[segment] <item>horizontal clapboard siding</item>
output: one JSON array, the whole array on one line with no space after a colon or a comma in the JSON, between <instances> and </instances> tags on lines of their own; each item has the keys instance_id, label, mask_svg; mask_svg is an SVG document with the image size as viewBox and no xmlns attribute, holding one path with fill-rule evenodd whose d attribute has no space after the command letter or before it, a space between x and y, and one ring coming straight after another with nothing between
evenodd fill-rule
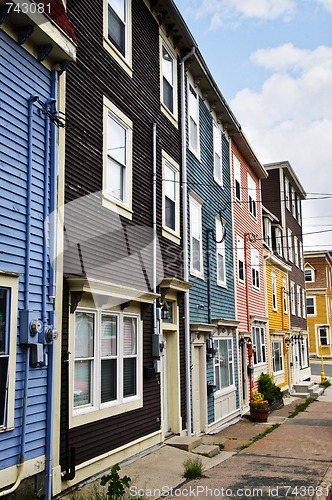
<instances>
[{"instance_id":1,"label":"horizontal clapboard siding","mask_svg":"<svg viewBox=\"0 0 332 500\"><path fill-rule=\"evenodd\" d=\"M26 237L27 162L28 148L28 98L35 93L43 102L51 96L51 79L50 72L0 30L0 156L0 180L1 184L0 197L0 270L23 274L19 281L19 309L24 309ZM42 257L44 240L43 213L44 196L49 197L49 172L45 172L45 119L34 106L33 123L33 144L32 149L33 167L31 188L33 193L31 211L32 219L31 238L30 293L30 307L35 310L37 318L41 316L42 282L43 275L49 276L49 269L42 269ZM45 451L46 417L46 396L47 368L30 368L27 399L27 417L26 450L25 461L43 455ZM24 352L18 344L17 348L16 367L15 401L8 404L15 404L15 428L11 431L0 433L0 470L19 463L22 416L24 373L25 369ZM47 302L47 309L51 310L51 304Z\"/></svg>"},{"instance_id":2,"label":"horizontal clapboard siding","mask_svg":"<svg viewBox=\"0 0 332 500\"><path fill-rule=\"evenodd\" d=\"M158 266L158 280L164 277L183 277L181 246L162 237L162 148L180 165L181 159L181 133L160 110L159 39L159 27L143 0L132 1L132 57L133 75L131 79L103 46L103 2L79 1L69 0L67 4L68 11L78 37L78 61L67 71L67 80L65 198L68 204L65 211L65 235L64 276L83 275L138 289L151 290L152 282L152 262L151 258L152 242L152 124L157 123L157 200ZM160 387L155 379L143 378L143 408L101 420L68 430L68 414L71 410L71 402L68 403L68 365L63 363L61 405L61 469L68 467L68 449L73 446L76 451L76 465L161 429ZM131 221L103 207L101 198L103 165L103 100L105 96L133 122L133 197L132 201L133 217ZM143 367L152 367L152 306L142 304L143 336ZM182 420L186 421L185 396L185 379L183 314L180 315L181 399ZM69 296L65 281L62 346L63 356L68 349ZM89 17L89 31L85 28ZM80 208L83 196L84 209Z\"/></svg>"}]
</instances>

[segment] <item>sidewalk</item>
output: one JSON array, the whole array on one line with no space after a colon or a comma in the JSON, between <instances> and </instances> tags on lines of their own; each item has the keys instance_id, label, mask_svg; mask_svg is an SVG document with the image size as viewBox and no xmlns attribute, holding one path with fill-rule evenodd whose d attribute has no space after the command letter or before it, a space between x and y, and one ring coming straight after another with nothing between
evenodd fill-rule
<instances>
[{"instance_id":1,"label":"sidewalk","mask_svg":"<svg viewBox=\"0 0 332 500\"><path fill-rule=\"evenodd\" d=\"M213 458L201 457L205 467L205 478L184 483L183 470L183 462L189 457L194 458L194 454L167 445L167 441L159 447L131 460L121 464L121 474L131 477L131 494L148 498L158 498L162 492L169 498L184 496L188 498L214 498L232 496L227 494L222 495L221 488L227 489L234 496L242 496L235 492L245 488L248 494L241 494L246 498L312 498L320 491L316 488L324 481L326 491L332 480L332 386L303 412L293 419L286 419L304 399L285 397L285 407L270 414L268 423L254 423L245 418L215 434L204 436L204 443L223 445L223 451ZM241 447L276 423L282 425L264 438L241 451ZM82 495L89 490L89 485L85 485L78 493ZM295 487L305 486L297 496ZM293 490L286 491L285 487L293 485ZM322 494L319 498L324 500L327 496ZM211 489L215 491L212 496L208 493ZM258 491L253 492L253 488L262 488ZM74 498L73 494L63 498ZM182 483L182 488L175 490ZM188 488L192 489L192 496Z\"/></svg>"}]
</instances>

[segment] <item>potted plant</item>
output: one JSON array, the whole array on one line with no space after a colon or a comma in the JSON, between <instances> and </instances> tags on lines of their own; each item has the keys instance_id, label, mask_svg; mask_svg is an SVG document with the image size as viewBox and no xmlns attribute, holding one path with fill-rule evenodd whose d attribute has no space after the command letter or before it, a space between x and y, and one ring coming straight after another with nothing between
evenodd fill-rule
<instances>
[{"instance_id":1,"label":"potted plant","mask_svg":"<svg viewBox=\"0 0 332 500\"><path fill-rule=\"evenodd\" d=\"M255 422L267 422L269 409L268 405L268 401L264 399L264 395L255 390L251 399L250 404L250 419Z\"/></svg>"}]
</instances>

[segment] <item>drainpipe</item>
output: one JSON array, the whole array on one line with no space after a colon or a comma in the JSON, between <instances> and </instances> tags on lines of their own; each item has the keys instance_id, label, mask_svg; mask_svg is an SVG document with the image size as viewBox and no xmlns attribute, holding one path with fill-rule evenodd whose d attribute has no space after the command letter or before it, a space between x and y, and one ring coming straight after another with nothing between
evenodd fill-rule
<instances>
[{"instance_id":1,"label":"drainpipe","mask_svg":"<svg viewBox=\"0 0 332 500\"><path fill-rule=\"evenodd\" d=\"M188 281L189 277L188 266L188 240L187 199L187 177L186 154L187 143L186 130L186 122L185 79L185 62L195 54L196 47L194 45L188 54L181 59L180 64L181 98L181 132L182 154L182 199L183 221L183 264L184 268L183 275L184 281ZM184 310L185 332L186 369L186 399L187 421L187 432L190 437L192 435L191 408L191 388L190 345L190 328L189 305L189 292L186 292L184 296Z\"/></svg>"},{"instance_id":2,"label":"drainpipe","mask_svg":"<svg viewBox=\"0 0 332 500\"><path fill-rule=\"evenodd\" d=\"M208 229L206 234L207 254L207 275L208 287L207 291L208 307L208 322L210 325L212 321L211 306L211 281L210 260L210 233L212 233L212 229Z\"/></svg>"},{"instance_id":3,"label":"drainpipe","mask_svg":"<svg viewBox=\"0 0 332 500\"><path fill-rule=\"evenodd\" d=\"M50 326L55 329L55 313L54 309L55 291L55 259L56 237L56 216L55 212L56 208L57 188L57 160L58 156L57 137L57 130L56 126L52 121L51 126L51 138L50 165L50 227L49 229L50 249L49 270L50 274L49 293L49 299L53 301L53 306L50 312ZM46 443L45 482L45 500L50 500L52 497L53 435L54 427L54 383L55 357L54 340L48 345L48 367L47 390L47 411ZM52 70L51 96L52 95L51 105L56 109L58 90L58 73ZM46 129L49 131L49 124ZM47 124L49 120L47 117Z\"/></svg>"},{"instance_id":4,"label":"drainpipe","mask_svg":"<svg viewBox=\"0 0 332 500\"><path fill-rule=\"evenodd\" d=\"M32 145L33 123L33 105L38 99L38 95L32 95L28 100L28 144L27 167L27 189L26 212L26 241L25 264L25 280L24 303L24 309L29 311L30 287L30 265L31 243L31 201L32 195L31 191L32 179ZM24 380L23 397L22 420L20 451L20 463L17 465L18 471L16 480L14 484L11 488L0 492L0 498L10 494L16 490L21 483L25 459L25 450L26 444L25 440L27 415L27 397L29 377L29 358L30 350L29 346L25 346L25 365Z\"/></svg>"},{"instance_id":5,"label":"drainpipe","mask_svg":"<svg viewBox=\"0 0 332 500\"><path fill-rule=\"evenodd\" d=\"M156 263L157 255L157 203L156 199L157 177L156 155L157 137L157 124L153 122L152 127L152 147L153 145L152 153L153 157L152 158L152 217L153 239L153 253L152 286L152 292L156 294L157 282L157 261ZM157 302L156 298L153 302L153 335L158 335L157 316ZM158 373L160 372L160 359L154 359L154 364L155 372Z\"/></svg>"}]
</instances>

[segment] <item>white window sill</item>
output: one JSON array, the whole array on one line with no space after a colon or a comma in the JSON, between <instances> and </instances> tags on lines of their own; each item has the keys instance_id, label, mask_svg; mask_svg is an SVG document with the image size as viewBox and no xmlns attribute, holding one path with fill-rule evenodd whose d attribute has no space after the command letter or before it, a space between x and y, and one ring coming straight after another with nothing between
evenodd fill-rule
<instances>
[{"instance_id":1,"label":"white window sill","mask_svg":"<svg viewBox=\"0 0 332 500\"><path fill-rule=\"evenodd\" d=\"M177 119L175 114L172 114L170 110L161 102L161 104L160 102L161 110L164 114L171 122L175 127L177 130L178 128L178 119Z\"/></svg>"},{"instance_id":2,"label":"white window sill","mask_svg":"<svg viewBox=\"0 0 332 500\"><path fill-rule=\"evenodd\" d=\"M95 422L105 418L109 418L116 415L141 408L143 405L142 397L136 396L137 397L128 398L128 401L120 403L114 402L113 404L111 403L106 407L104 406L98 409L96 406L91 406L88 408L80 408L73 409L73 413L70 420L70 428L77 427L89 423Z\"/></svg>"},{"instance_id":3,"label":"white window sill","mask_svg":"<svg viewBox=\"0 0 332 500\"><path fill-rule=\"evenodd\" d=\"M163 226L162 231L162 236L172 241L177 244L180 244L181 242L181 238L179 234L173 231L165 226Z\"/></svg>"},{"instance_id":4,"label":"white window sill","mask_svg":"<svg viewBox=\"0 0 332 500\"><path fill-rule=\"evenodd\" d=\"M202 280L204 280L204 274L198 272L191 269L190 272L191 275L196 277Z\"/></svg>"},{"instance_id":5,"label":"white window sill","mask_svg":"<svg viewBox=\"0 0 332 500\"><path fill-rule=\"evenodd\" d=\"M228 283L224 282L217 281L217 286L219 286L219 287L227 289L227 284Z\"/></svg>"},{"instance_id":6,"label":"white window sill","mask_svg":"<svg viewBox=\"0 0 332 500\"><path fill-rule=\"evenodd\" d=\"M200 155L200 151L198 150L193 149L190 145L188 147L189 151L193 154L198 161L201 161Z\"/></svg>"},{"instance_id":7,"label":"white window sill","mask_svg":"<svg viewBox=\"0 0 332 500\"><path fill-rule=\"evenodd\" d=\"M102 204L105 208L109 209L130 220L132 220L132 216L133 212L130 207L129 207L125 205L120 202L116 202L104 194L102 200Z\"/></svg>"},{"instance_id":8,"label":"white window sill","mask_svg":"<svg viewBox=\"0 0 332 500\"><path fill-rule=\"evenodd\" d=\"M236 391L236 388L234 384L230 386L217 390L214 394L215 398L217 398L225 396L232 393Z\"/></svg>"},{"instance_id":9,"label":"white window sill","mask_svg":"<svg viewBox=\"0 0 332 500\"><path fill-rule=\"evenodd\" d=\"M219 181L216 177L214 177L214 180L223 190L224 188L223 182Z\"/></svg>"}]
</instances>

